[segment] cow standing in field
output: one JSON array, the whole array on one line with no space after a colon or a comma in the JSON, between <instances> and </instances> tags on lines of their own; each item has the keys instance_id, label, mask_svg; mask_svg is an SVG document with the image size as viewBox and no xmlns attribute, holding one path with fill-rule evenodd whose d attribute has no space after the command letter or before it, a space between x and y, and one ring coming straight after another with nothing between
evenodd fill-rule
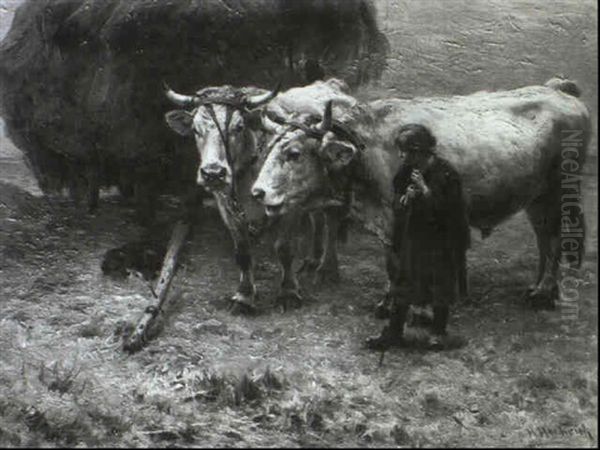
<instances>
[{"instance_id":1,"label":"cow standing in field","mask_svg":"<svg viewBox=\"0 0 600 450\"><path fill-rule=\"evenodd\" d=\"M266 211L250 197L250 188L266 156L259 141L268 139L268 132L263 128L260 117L265 108L278 116L288 117L293 111L318 115L330 98L349 108L356 101L344 93L345 84L337 79L326 82L319 81L302 88L293 88L281 94L256 88L237 88L226 86L205 88L192 95L182 95L168 89L166 95L172 102L184 108L167 112L165 118L169 126L180 135L194 137L200 161L197 176L197 184L202 186L214 196L221 216L233 239L235 248L235 257L241 273L238 289L232 298L232 306L241 311L254 310L257 292L254 280L248 223L264 218L265 211L267 217L277 216L278 210L267 207ZM288 300L297 301L301 299L295 274L292 270L293 255L291 237L300 224L296 221L278 219L278 235L275 246L283 269L280 299L286 305ZM323 234L325 228L333 230L333 225L328 227L323 215L318 213L311 216L314 231L316 277L326 278L329 272L337 275L337 262L334 251L323 251ZM334 247L336 239L326 239L327 247Z\"/></svg>"},{"instance_id":2,"label":"cow standing in field","mask_svg":"<svg viewBox=\"0 0 600 450\"><path fill-rule=\"evenodd\" d=\"M575 160L576 172L568 181L570 186L579 183L590 135L591 124L587 108L578 98L579 90L573 82L555 78L543 85L491 93L481 92L466 96L380 100L350 108L334 123L328 108L319 124L307 116L304 125L266 123L269 127L277 129L278 135L253 187L253 194L267 206L289 213L310 209L340 195L340 189L351 187L361 203L367 225L378 233L384 242L390 243L393 199L392 178L401 166L393 140L399 128L408 123L421 124L429 128L437 140L437 153L455 167L462 180L471 226L479 228L485 237L494 227L524 208L536 234L539 253L539 265L535 284L528 289L529 298L539 306L552 306L558 294L558 266L562 256L577 267L581 264L584 244L583 233L578 236L576 248L569 255L561 248L560 231L584 228L584 219L580 198L570 198L573 209L561 207L561 166L565 159ZM561 141L579 137L578 150L566 156Z\"/></svg>"}]
</instances>

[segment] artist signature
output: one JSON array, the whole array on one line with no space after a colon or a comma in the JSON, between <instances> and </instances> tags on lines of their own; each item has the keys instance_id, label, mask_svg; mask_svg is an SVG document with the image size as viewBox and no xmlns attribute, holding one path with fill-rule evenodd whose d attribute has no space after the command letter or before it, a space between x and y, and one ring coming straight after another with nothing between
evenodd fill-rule
<instances>
[{"instance_id":1,"label":"artist signature","mask_svg":"<svg viewBox=\"0 0 600 450\"><path fill-rule=\"evenodd\" d=\"M549 439L558 437L579 436L587 436L590 440L594 439L591 431L583 424L575 426L541 426L528 428L527 431L530 437L545 438Z\"/></svg>"}]
</instances>

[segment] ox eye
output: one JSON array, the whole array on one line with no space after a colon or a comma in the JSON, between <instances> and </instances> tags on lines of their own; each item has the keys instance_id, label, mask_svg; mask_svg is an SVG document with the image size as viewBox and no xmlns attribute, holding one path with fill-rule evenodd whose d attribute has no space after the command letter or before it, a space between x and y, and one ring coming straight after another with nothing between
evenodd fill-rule
<instances>
[{"instance_id":1,"label":"ox eye","mask_svg":"<svg viewBox=\"0 0 600 450\"><path fill-rule=\"evenodd\" d=\"M287 150L286 155L286 160L289 161L294 161L298 160L301 154L300 150L296 148L291 148Z\"/></svg>"}]
</instances>

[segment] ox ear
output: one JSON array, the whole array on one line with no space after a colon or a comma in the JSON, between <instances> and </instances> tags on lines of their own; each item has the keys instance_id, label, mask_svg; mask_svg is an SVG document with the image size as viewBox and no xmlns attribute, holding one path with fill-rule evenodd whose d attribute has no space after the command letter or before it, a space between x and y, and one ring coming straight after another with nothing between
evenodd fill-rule
<instances>
[{"instance_id":1,"label":"ox ear","mask_svg":"<svg viewBox=\"0 0 600 450\"><path fill-rule=\"evenodd\" d=\"M184 110L175 110L165 113L165 119L170 128L180 135L184 136L188 136L192 134L193 115Z\"/></svg>"},{"instance_id":2,"label":"ox ear","mask_svg":"<svg viewBox=\"0 0 600 450\"><path fill-rule=\"evenodd\" d=\"M334 170L338 170L348 165L354 158L357 152L357 147L349 141L337 139L332 132L327 132L324 137L320 148L319 153L329 167Z\"/></svg>"}]
</instances>

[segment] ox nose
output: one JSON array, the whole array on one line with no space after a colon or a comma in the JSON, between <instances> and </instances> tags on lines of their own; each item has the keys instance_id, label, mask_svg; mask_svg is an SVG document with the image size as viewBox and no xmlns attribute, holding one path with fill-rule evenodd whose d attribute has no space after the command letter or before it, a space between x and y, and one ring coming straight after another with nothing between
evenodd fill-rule
<instances>
[{"instance_id":1,"label":"ox nose","mask_svg":"<svg viewBox=\"0 0 600 450\"><path fill-rule=\"evenodd\" d=\"M210 182L217 181L221 181L225 179L227 171L225 167L209 165L210 166L202 167L200 169L201 174L205 181Z\"/></svg>"},{"instance_id":2,"label":"ox nose","mask_svg":"<svg viewBox=\"0 0 600 450\"><path fill-rule=\"evenodd\" d=\"M254 187L256 188L254 188L252 189L251 194L254 199L259 201L263 200L265 196L265 192L263 189Z\"/></svg>"}]
</instances>

